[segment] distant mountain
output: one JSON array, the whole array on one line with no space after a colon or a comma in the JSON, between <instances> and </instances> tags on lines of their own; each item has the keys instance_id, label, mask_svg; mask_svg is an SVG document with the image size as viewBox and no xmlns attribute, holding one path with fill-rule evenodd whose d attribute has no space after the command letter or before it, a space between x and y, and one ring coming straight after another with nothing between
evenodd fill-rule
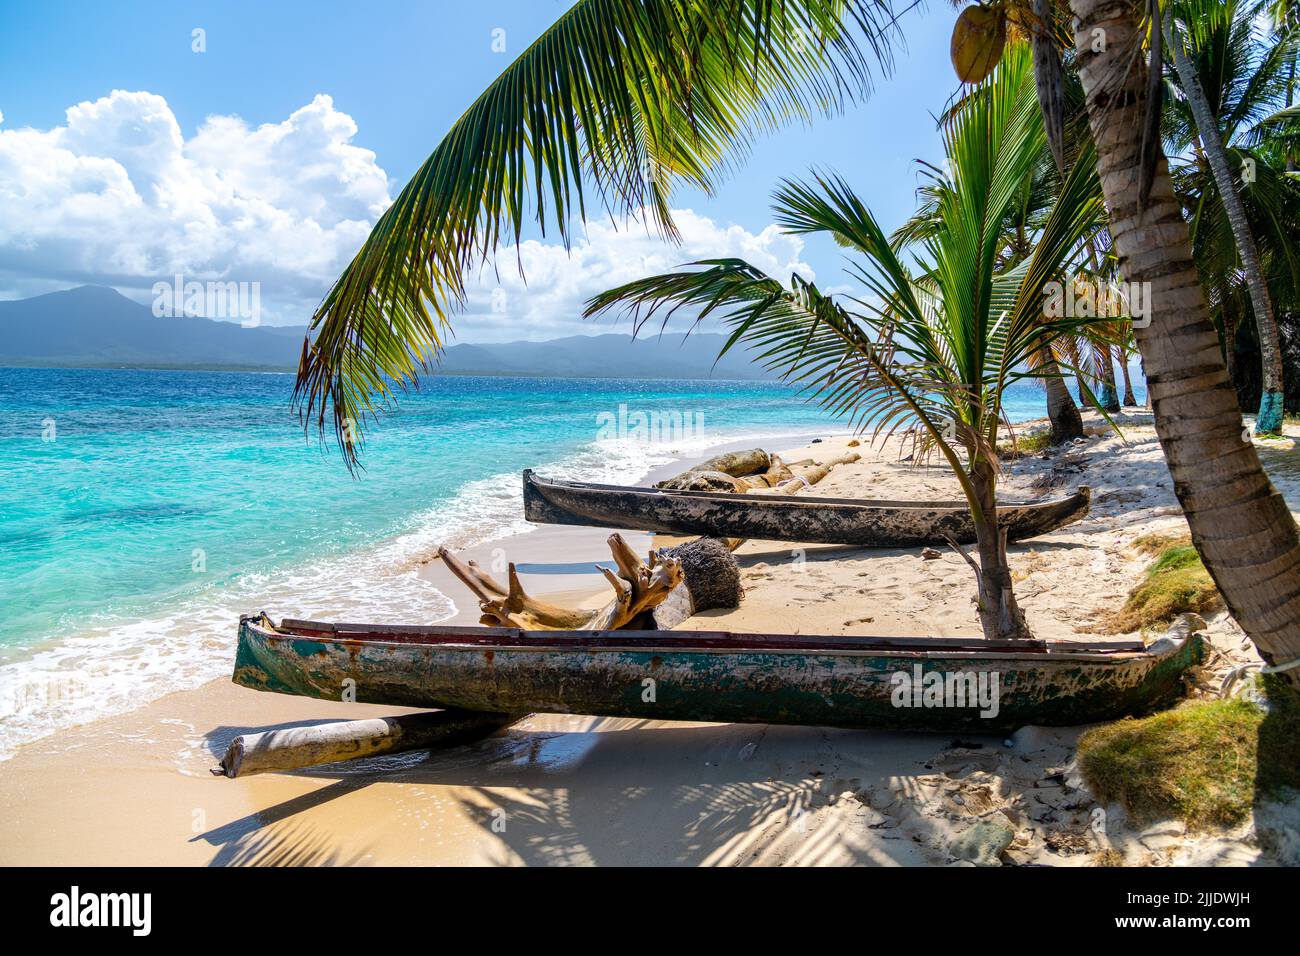
<instances>
[{"instance_id":1,"label":"distant mountain","mask_svg":"<svg viewBox=\"0 0 1300 956\"><path fill-rule=\"evenodd\" d=\"M243 329L239 324L196 317L154 317L152 310L108 288L87 286L22 300L0 301L0 365L110 367L118 366L277 369L296 368L306 327L267 326ZM454 345L447 349L435 368L441 374L588 377L759 379L772 378L738 352L713 365L726 337L702 332L686 336L679 333L638 337L620 334L566 337L549 341Z\"/></svg>"},{"instance_id":2,"label":"distant mountain","mask_svg":"<svg viewBox=\"0 0 1300 956\"><path fill-rule=\"evenodd\" d=\"M155 317L151 308L129 299L110 288L85 286L22 300L0 301L0 364L108 367L125 366L245 368L255 369L290 368L297 364L305 328L267 327L243 328L236 322L226 322L191 316Z\"/></svg>"},{"instance_id":3,"label":"distant mountain","mask_svg":"<svg viewBox=\"0 0 1300 956\"><path fill-rule=\"evenodd\" d=\"M727 337L714 333L643 335L634 339L627 334L577 335L540 342L515 342L495 344L464 344L448 347L437 366L443 374L504 374L525 376L650 378L673 379L769 379L773 377L737 350L714 364Z\"/></svg>"}]
</instances>

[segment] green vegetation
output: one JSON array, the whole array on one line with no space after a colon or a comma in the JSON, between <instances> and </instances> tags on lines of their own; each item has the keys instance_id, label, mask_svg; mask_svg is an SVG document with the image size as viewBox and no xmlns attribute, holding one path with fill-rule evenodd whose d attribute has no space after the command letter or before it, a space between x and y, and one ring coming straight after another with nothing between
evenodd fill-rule
<instances>
[{"instance_id":1,"label":"green vegetation","mask_svg":"<svg viewBox=\"0 0 1300 956\"><path fill-rule=\"evenodd\" d=\"M1140 537L1134 543L1139 550L1157 554L1156 560L1147 568L1144 581L1131 591L1123 607L1104 619L1105 630L1111 633L1123 633L1167 626L1179 613L1190 612L1204 613L1221 607L1221 596L1188 537L1153 534Z\"/></svg>"},{"instance_id":2,"label":"green vegetation","mask_svg":"<svg viewBox=\"0 0 1300 956\"><path fill-rule=\"evenodd\" d=\"M1160 532L1153 532L1139 536L1133 541L1132 547L1144 554L1151 555L1157 555L1171 547L1183 547L1191 545L1190 534L1185 533L1179 534Z\"/></svg>"},{"instance_id":3,"label":"green vegetation","mask_svg":"<svg viewBox=\"0 0 1300 956\"><path fill-rule=\"evenodd\" d=\"M1140 719L1129 719L1087 731L1078 744L1079 768L1095 795L1104 802L1119 802L1136 821L1175 817L1193 828L1234 825L1246 819L1258 796L1277 797L1300 787L1300 694L1276 676L1258 679L1268 701L1268 712L1249 700L1237 699L1188 702L1175 709Z\"/></svg>"},{"instance_id":4,"label":"green vegetation","mask_svg":"<svg viewBox=\"0 0 1300 956\"><path fill-rule=\"evenodd\" d=\"M1021 457L1042 452L1051 447L1051 434L1048 429L1028 434L1015 435L1011 443L1000 444L997 449L999 457L1004 460L1014 460Z\"/></svg>"}]
</instances>

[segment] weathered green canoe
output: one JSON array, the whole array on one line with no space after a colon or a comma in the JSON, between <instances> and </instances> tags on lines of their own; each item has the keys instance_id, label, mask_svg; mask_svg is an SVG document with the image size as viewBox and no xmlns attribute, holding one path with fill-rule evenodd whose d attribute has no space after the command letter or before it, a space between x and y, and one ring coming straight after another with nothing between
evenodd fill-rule
<instances>
[{"instance_id":1,"label":"weathered green canoe","mask_svg":"<svg viewBox=\"0 0 1300 956\"><path fill-rule=\"evenodd\" d=\"M1028 724L1071 725L1113 719L1166 706L1182 696L1182 673L1202 657L1200 640L1181 623L1149 648L1138 642L993 642L964 638L890 638L744 634L674 631L524 631L503 628L332 624L286 620L277 628L264 616L242 618L233 680L242 686L321 699L515 713L544 712L694 721L749 722L941 731L1001 732Z\"/></svg>"}]
</instances>

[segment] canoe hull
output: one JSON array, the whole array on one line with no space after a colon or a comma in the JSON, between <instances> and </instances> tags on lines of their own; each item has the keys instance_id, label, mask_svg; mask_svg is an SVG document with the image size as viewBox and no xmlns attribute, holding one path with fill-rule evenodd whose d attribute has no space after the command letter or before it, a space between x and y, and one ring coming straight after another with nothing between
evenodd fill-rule
<instances>
[{"instance_id":1,"label":"canoe hull","mask_svg":"<svg viewBox=\"0 0 1300 956\"><path fill-rule=\"evenodd\" d=\"M949 535L963 543L975 542L975 528L965 502L899 502L800 496L756 495L680 491L543 480L527 469L523 474L525 519L537 523L591 526L675 534L849 545L861 547L907 547L945 544ZM1053 531L1087 515L1091 491L1083 486L1070 495L1046 501L1003 505L999 510L999 523L1008 530L1008 540L1022 540Z\"/></svg>"},{"instance_id":2,"label":"canoe hull","mask_svg":"<svg viewBox=\"0 0 1300 956\"><path fill-rule=\"evenodd\" d=\"M1114 719L1167 706L1182 696L1181 673L1200 658L1200 644L1194 634L1165 640L1158 651L1064 652L954 649L953 642L925 651L923 642L879 642L864 638L790 638L668 632L523 632L489 628L373 629L313 624L298 632L278 631L261 618L241 621L234 682L257 689L330 700L504 712L566 713L651 719L999 733L1028 724L1069 725ZM924 686L954 686L948 697L903 688L902 674Z\"/></svg>"}]
</instances>

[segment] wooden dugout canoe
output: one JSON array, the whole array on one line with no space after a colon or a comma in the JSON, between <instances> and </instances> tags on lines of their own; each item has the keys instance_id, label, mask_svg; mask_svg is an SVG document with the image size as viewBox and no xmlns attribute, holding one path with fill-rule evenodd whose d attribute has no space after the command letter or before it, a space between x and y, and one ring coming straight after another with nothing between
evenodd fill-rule
<instances>
[{"instance_id":1,"label":"wooden dugout canoe","mask_svg":"<svg viewBox=\"0 0 1300 956\"><path fill-rule=\"evenodd\" d=\"M339 701L350 688L358 702L513 713L537 712L692 721L768 723L938 731L1003 732L1028 724L1073 725L1113 719L1170 705L1182 695L1182 673L1202 658L1201 641L1183 623L1147 649L1139 641L990 643L977 638L890 638L744 634L674 631L526 631L504 628L332 624L287 620L277 627L261 616L241 619L233 682L254 689ZM996 689L996 709L956 693L979 685ZM948 697L927 698L924 691L936 683L954 689Z\"/></svg>"},{"instance_id":2,"label":"wooden dugout canoe","mask_svg":"<svg viewBox=\"0 0 1300 956\"><path fill-rule=\"evenodd\" d=\"M963 543L975 542L975 528L966 501L904 501L686 491L595 484L541 479L530 469L523 472L525 519L538 523L576 525L715 537L789 541L888 548L946 544L946 534ZM1085 516L1089 508L1091 492L1083 485L1068 495L1034 502L1004 503L999 506L999 520L1012 542L1051 532Z\"/></svg>"}]
</instances>

